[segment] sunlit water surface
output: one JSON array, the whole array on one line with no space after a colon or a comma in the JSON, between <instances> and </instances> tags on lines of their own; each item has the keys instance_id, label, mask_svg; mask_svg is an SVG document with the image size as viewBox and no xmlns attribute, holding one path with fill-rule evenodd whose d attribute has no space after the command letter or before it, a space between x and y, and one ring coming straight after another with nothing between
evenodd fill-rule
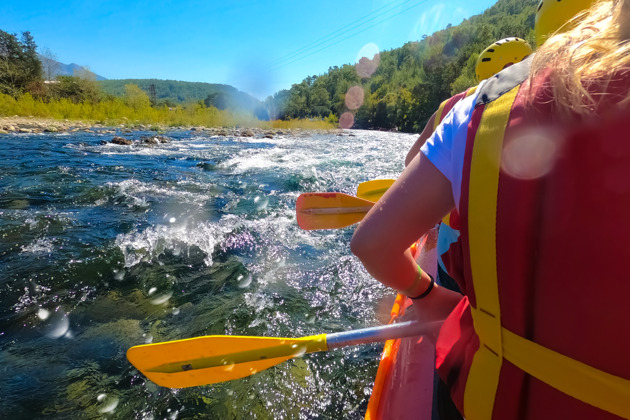
<instances>
[{"instance_id":1,"label":"sunlit water surface","mask_svg":"<svg viewBox=\"0 0 630 420\"><path fill-rule=\"evenodd\" d=\"M176 390L160 387L149 381L126 360L125 351L133 345L216 334L293 337L354 329L381 324L388 316L393 294L370 278L348 248L353 228L313 232L299 230L295 218L295 200L301 192L338 191L354 194L358 183L371 179L396 177L402 169L404 156L416 136L392 133L357 131L329 134L280 135L273 139L210 137L187 131L167 132L173 142L154 146L120 146L100 143L113 135L90 134L0 135L0 412L3 418L274 419L312 418L357 419L364 417L382 346L368 345L302 356L246 378L213 385ZM136 132L125 136L136 139L149 133Z\"/></svg>"}]
</instances>

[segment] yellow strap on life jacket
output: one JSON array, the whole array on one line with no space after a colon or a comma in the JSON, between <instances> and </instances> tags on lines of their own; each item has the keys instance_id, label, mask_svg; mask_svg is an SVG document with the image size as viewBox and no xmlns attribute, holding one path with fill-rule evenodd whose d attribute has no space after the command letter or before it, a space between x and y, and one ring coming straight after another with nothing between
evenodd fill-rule
<instances>
[{"instance_id":1,"label":"yellow strap on life jacket","mask_svg":"<svg viewBox=\"0 0 630 420\"><path fill-rule=\"evenodd\" d=\"M467 420L491 420L502 362L504 358L528 374L564 393L589 404L624 418L630 419L630 381L597 369L519 336L502 327L501 323L496 264L496 216L500 161L504 135L511 108L519 90L518 86L485 106L475 139L470 170L468 213L470 260L477 307L471 309L475 329L480 341L480 346L473 359L468 376L464 397L464 413Z\"/></svg>"},{"instance_id":2,"label":"yellow strap on life jacket","mask_svg":"<svg viewBox=\"0 0 630 420\"><path fill-rule=\"evenodd\" d=\"M605 372L549 349L515 334L503 327L503 337L504 357L517 367L543 382L577 399L626 419L630 419L630 381L626 379Z\"/></svg>"},{"instance_id":3,"label":"yellow strap on life jacket","mask_svg":"<svg viewBox=\"0 0 630 420\"><path fill-rule=\"evenodd\" d=\"M442 102L438 108L434 121L433 127L433 131L435 131L441 122L443 117L443 112L445 107L447 103L450 99L447 99Z\"/></svg>"},{"instance_id":4,"label":"yellow strap on life jacket","mask_svg":"<svg viewBox=\"0 0 630 420\"><path fill-rule=\"evenodd\" d=\"M433 131L435 131L438 126L446 115L442 115L444 114L444 109L446 105L452 98L449 98L441 103L436 112L436 115L434 120ZM466 90L464 97L460 99L460 100L465 98L471 95L476 91L478 86L474 86ZM454 106L450 108L452 109Z\"/></svg>"},{"instance_id":5,"label":"yellow strap on life jacket","mask_svg":"<svg viewBox=\"0 0 630 420\"><path fill-rule=\"evenodd\" d=\"M491 420L503 357L502 334L496 264L496 212L500 164L504 133L507 126L510 111L519 89L520 85L486 105L476 134L472 155L469 186L468 215L470 259L476 302L476 308L471 307L474 327L480 341L480 346L473 359L470 369L464 396L464 413L467 420Z\"/></svg>"},{"instance_id":6,"label":"yellow strap on life jacket","mask_svg":"<svg viewBox=\"0 0 630 420\"><path fill-rule=\"evenodd\" d=\"M472 87L467 90L465 96L466 97L470 96L471 95L477 91L478 85L473 87Z\"/></svg>"}]
</instances>

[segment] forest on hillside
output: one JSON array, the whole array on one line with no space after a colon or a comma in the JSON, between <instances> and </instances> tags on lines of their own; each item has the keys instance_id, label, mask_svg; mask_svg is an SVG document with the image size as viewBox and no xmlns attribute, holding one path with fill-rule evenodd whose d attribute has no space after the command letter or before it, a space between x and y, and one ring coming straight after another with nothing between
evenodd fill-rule
<instances>
[{"instance_id":1,"label":"forest on hillside","mask_svg":"<svg viewBox=\"0 0 630 420\"><path fill-rule=\"evenodd\" d=\"M367 76L350 64L331 67L324 75L307 77L301 82L268 98L265 103L270 116L281 119L324 117L332 113L339 118L344 112L352 112L354 117L354 128L396 130L410 132L419 132L442 101L455 94L477 84L474 68L479 53L495 41L508 37L520 37L535 46L533 28L538 0L501 0L483 13L465 20L457 26L450 26L416 42L410 42L399 48L381 52L377 58L368 57L377 67L373 74ZM363 103L357 110L349 109L346 103L346 95L352 86L361 86L363 93Z\"/></svg>"},{"instance_id":2,"label":"forest on hillside","mask_svg":"<svg viewBox=\"0 0 630 420\"><path fill-rule=\"evenodd\" d=\"M219 109L234 109L245 110L265 119L266 113L261 110L261 102L248 94L240 91L229 85L198 82L190 82L170 80L150 79L116 79L99 81L98 83L105 93L115 96L123 96L125 92L125 85L133 84L139 87L149 95L153 103L158 106L163 104L172 107L191 102L204 101L206 106L214 106Z\"/></svg>"}]
</instances>

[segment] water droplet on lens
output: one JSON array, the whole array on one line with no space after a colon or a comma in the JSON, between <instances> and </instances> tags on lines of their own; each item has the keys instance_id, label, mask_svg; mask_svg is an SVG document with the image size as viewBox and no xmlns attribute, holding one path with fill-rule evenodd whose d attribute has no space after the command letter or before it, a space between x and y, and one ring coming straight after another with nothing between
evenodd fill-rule
<instances>
[{"instance_id":1,"label":"water droplet on lens","mask_svg":"<svg viewBox=\"0 0 630 420\"><path fill-rule=\"evenodd\" d=\"M165 303L169 301L173 294L173 292L171 291L159 296L158 296L150 301L152 304L156 305L160 305Z\"/></svg>"},{"instance_id":2,"label":"water droplet on lens","mask_svg":"<svg viewBox=\"0 0 630 420\"><path fill-rule=\"evenodd\" d=\"M118 398L114 396L108 396L105 394L100 394L99 397L106 395L98 401L102 403L98 409L99 413L112 413L116 408L119 402Z\"/></svg>"},{"instance_id":3,"label":"water droplet on lens","mask_svg":"<svg viewBox=\"0 0 630 420\"><path fill-rule=\"evenodd\" d=\"M240 275L237 279L239 289L240 288L244 288L249 287L252 282L253 278L251 274L250 274L246 276Z\"/></svg>"},{"instance_id":4,"label":"water droplet on lens","mask_svg":"<svg viewBox=\"0 0 630 420\"><path fill-rule=\"evenodd\" d=\"M295 357L299 357L303 356L306 352L306 346L302 345L295 344L291 346L291 347L296 350L293 352L293 356Z\"/></svg>"},{"instance_id":5,"label":"water droplet on lens","mask_svg":"<svg viewBox=\"0 0 630 420\"><path fill-rule=\"evenodd\" d=\"M70 324L67 314L60 312L49 313L49 314L44 320L43 327L43 331L44 335L50 338L60 338L67 334L69 330Z\"/></svg>"}]
</instances>

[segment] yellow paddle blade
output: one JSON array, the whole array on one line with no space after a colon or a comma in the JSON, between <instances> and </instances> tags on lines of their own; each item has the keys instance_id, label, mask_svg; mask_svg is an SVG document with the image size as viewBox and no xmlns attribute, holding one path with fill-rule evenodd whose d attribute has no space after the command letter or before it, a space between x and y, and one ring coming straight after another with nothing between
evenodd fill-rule
<instances>
[{"instance_id":1,"label":"yellow paddle blade","mask_svg":"<svg viewBox=\"0 0 630 420\"><path fill-rule=\"evenodd\" d=\"M396 180L390 179L383 179L381 180L374 180L363 182L358 185L357 194L358 197L364 199L375 202L382 197L382 196Z\"/></svg>"},{"instance_id":2,"label":"yellow paddle blade","mask_svg":"<svg viewBox=\"0 0 630 420\"><path fill-rule=\"evenodd\" d=\"M341 193L305 193L300 195L297 200L296 207L297 220L299 227L306 230L325 229L335 229L349 226L360 221L371 208L374 204L373 202Z\"/></svg>"},{"instance_id":3,"label":"yellow paddle blade","mask_svg":"<svg viewBox=\"0 0 630 420\"><path fill-rule=\"evenodd\" d=\"M207 336L167 342L135 346L127 350L127 359L150 380L161 386L173 388L182 388L216 383L245 377L269 368L286 360L307 353L327 350L326 334L298 338L249 337L245 336Z\"/></svg>"}]
</instances>

